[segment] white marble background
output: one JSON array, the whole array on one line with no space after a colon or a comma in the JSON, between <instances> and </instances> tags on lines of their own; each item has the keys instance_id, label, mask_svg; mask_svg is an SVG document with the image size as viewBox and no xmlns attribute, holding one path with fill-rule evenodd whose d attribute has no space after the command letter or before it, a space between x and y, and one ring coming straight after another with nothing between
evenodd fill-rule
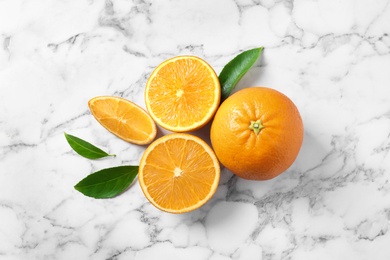
<instances>
[{"instance_id":1,"label":"white marble background","mask_svg":"<svg viewBox=\"0 0 390 260\"><path fill-rule=\"evenodd\" d=\"M390 0L300 0L292 1L256 0L162 0L158 1L144 0L38 0L0 0L0 259L181 259L212 260L235 259L347 260L351 259L390 260ZM182 54L197 55L207 60L219 73L225 63L241 51L258 46L265 46L264 56L239 84L238 88L259 85L275 88L288 95L299 106L305 125L305 137L303 147L294 165L280 177L266 182L244 181L223 170L219 188L213 199L201 209L182 215L162 213L147 202L137 183L119 197L107 200L95 200L84 196L73 189L73 185L90 173L105 167L138 163L144 148L126 143L111 135L95 121L88 111L87 100L98 95L119 95L144 106L143 91L146 79L155 66L167 58ZM63 132L79 136L112 153L118 154L115 158L93 161L82 158L73 152L64 139Z\"/></svg>"}]
</instances>

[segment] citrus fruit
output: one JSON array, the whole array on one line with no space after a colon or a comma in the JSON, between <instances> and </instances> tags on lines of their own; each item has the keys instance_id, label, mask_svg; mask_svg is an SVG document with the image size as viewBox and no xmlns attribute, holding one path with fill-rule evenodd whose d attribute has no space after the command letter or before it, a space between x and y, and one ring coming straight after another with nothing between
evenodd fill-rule
<instances>
[{"instance_id":1,"label":"citrus fruit","mask_svg":"<svg viewBox=\"0 0 390 260\"><path fill-rule=\"evenodd\" d=\"M211 126L210 135L212 146L220 162L233 173L245 179L256 180L265 180L273 178L277 176L289 168L296 158L302 144L304 131L302 120L299 111L293 102L285 95L273 89L264 87L253 87L240 90L228 98L222 103L215 116Z\"/></svg>"},{"instance_id":2,"label":"citrus fruit","mask_svg":"<svg viewBox=\"0 0 390 260\"><path fill-rule=\"evenodd\" d=\"M151 74L147 82L145 90L145 101L148 112L157 124L166 129L173 132L187 132L201 128L209 122L215 113L220 103L221 90L218 78L212 67L200 58L193 56L178 56L167 60L160 64Z\"/></svg>"},{"instance_id":3,"label":"citrus fruit","mask_svg":"<svg viewBox=\"0 0 390 260\"><path fill-rule=\"evenodd\" d=\"M88 103L91 112L97 121L110 132L122 139L129 142L142 145L151 143L156 136L157 130L156 126L154 122L147 112L137 105L123 98L110 96L100 96L91 99Z\"/></svg>"},{"instance_id":4,"label":"citrus fruit","mask_svg":"<svg viewBox=\"0 0 390 260\"><path fill-rule=\"evenodd\" d=\"M153 205L161 210L172 213L182 213L191 211L196 209L204 204L212 197L216 190L220 179L220 167L219 162L210 146L198 137L184 133L175 133L166 135L154 141L145 151L141 160L139 167L138 179L142 190L146 197Z\"/></svg>"}]
</instances>

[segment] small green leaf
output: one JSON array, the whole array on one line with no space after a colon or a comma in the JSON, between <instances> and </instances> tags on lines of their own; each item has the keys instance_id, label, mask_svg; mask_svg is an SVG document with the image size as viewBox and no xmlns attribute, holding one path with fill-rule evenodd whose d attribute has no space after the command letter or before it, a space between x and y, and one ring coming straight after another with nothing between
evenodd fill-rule
<instances>
[{"instance_id":1,"label":"small green leaf","mask_svg":"<svg viewBox=\"0 0 390 260\"><path fill-rule=\"evenodd\" d=\"M228 63L225 66L222 70L219 76L221 87L221 102L225 100L229 96L236 85L239 81L252 66L260 56L264 48L260 47L245 51L238 55Z\"/></svg>"},{"instance_id":2,"label":"small green leaf","mask_svg":"<svg viewBox=\"0 0 390 260\"><path fill-rule=\"evenodd\" d=\"M95 198L111 198L116 196L120 194L128 188L138 173L138 166L117 166L119 167L108 168L98 171L89 175L74 186L75 189L87 196Z\"/></svg>"},{"instance_id":3,"label":"small green leaf","mask_svg":"<svg viewBox=\"0 0 390 260\"><path fill-rule=\"evenodd\" d=\"M116 156L107 153L99 148L75 136L64 133L66 139L69 144L75 152L84 157L90 159L97 159L109 156Z\"/></svg>"}]
</instances>

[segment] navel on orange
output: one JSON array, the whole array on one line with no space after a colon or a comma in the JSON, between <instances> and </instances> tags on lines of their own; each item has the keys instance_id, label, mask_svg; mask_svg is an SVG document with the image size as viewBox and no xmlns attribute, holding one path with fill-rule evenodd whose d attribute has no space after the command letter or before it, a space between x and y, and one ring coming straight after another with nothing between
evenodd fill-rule
<instances>
[{"instance_id":1,"label":"navel on orange","mask_svg":"<svg viewBox=\"0 0 390 260\"><path fill-rule=\"evenodd\" d=\"M110 132L122 139L129 142L142 145L144 144L148 144L153 141L156 136L157 130L154 122L147 112L137 105L125 99L117 97L107 96L101 96L91 99L88 103L91 112L97 121Z\"/></svg>"},{"instance_id":2,"label":"navel on orange","mask_svg":"<svg viewBox=\"0 0 390 260\"><path fill-rule=\"evenodd\" d=\"M167 60L159 65L152 73L147 82L145 92L145 101L147 109L149 113L156 123L164 128L173 132L187 132L201 128L209 122L215 113L220 103L221 89L218 77L212 67L202 59L194 56L178 56Z\"/></svg>"},{"instance_id":3,"label":"navel on orange","mask_svg":"<svg viewBox=\"0 0 390 260\"><path fill-rule=\"evenodd\" d=\"M296 158L301 147L303 139L304 130L302 120L299 112L296 106L287 96L273 89L262 87L253 87L240 90L225 100L220 107L217 112L212 123L210 136L213 148L218 158L223 165L237 175L243 178L253 180L265 180L273 178L277 176L289 168Z\"/></svg>"},{"instance_id":4,"label":"navel on orange","mask_svg":"<svg viewBox=\"0 0 390 260\"><path fill-rule=\"evenodd\" d=\"M172 213L182 213L191 211L200 207L208 201L213 195L217 189L220 177L220 165L212 149L204 141L197 137L189 134L179 133L174 133L162 137L154 141L145 151L140 163L139 168L138 179L142 190L146 197L153 205L161 210Z\"/></svg>"}]
</instances>

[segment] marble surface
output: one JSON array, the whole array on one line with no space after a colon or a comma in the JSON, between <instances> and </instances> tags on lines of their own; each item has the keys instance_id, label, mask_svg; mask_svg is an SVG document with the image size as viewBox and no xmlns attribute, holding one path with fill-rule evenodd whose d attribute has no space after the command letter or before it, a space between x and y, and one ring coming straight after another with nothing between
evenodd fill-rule
<instances>
[{"instance_id":1,"label":"marble surface","mask_svg":"<svg viewBox=\"0 0 390 260\"><path fill-rule=\"evenodd\" d=\"M390 0L298 0L292 1L256 0L159 0L90 0L48 1L0 0L0 259L194 259L198 260L249 259L334 260L362 259L390 260ZM89 112L86 101L97 95L122 96L144 107L143 92L146 80L154 67L164 60L176 55L189 54L201 57L210 63L218 74L227 62L241 51L260 46L265 46L264 56L240 82L237 89L259 85L271 87L283 92L293 100L301 112L305 127L304 143L296 162L282 175L270 181L258 182L242 180L224 168L218 190L212 200L198 210L182 215L164 213L151 206L144 197L136 181L126 193L114 199L96 200L84 196L72 187L90 173L106 167L138 163L145 148L124 142L109 133L96 122ZM64 132L79 136L112 153L118 154L115 158L93 161L82 158L73 152L65 141Z\"/></svg>"}]
</instances>

